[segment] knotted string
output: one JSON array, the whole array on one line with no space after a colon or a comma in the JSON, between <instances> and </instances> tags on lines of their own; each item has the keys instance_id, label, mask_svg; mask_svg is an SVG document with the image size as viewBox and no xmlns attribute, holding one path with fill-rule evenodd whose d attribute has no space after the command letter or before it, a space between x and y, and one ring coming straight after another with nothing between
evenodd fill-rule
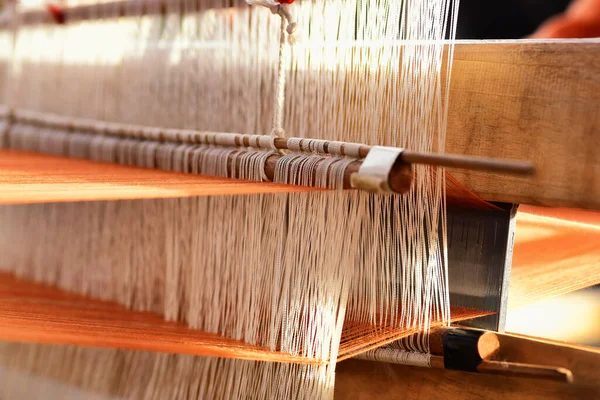
<instances>
[{"instance_id":1,"label":"knotted string","mask_svg":"<svg viewBox=\"0 0 600 400\"><path fill-rule=\"evenodd\" d=\"M294 33L296 31L297 25L292 16L287 6L275 0L245 0L250 5L260 5L269 9L274 14L281 16L281 27L278 63L277 82L275 92L275 98L274 113L271 136L276 137L281 137L285 136L285 131L283 128L283 119L285 99L285 93L286 75L287 71L285 68L287 58L286 43L291 45L295 44L296 40Z\"/></svg>"}]
</instances>

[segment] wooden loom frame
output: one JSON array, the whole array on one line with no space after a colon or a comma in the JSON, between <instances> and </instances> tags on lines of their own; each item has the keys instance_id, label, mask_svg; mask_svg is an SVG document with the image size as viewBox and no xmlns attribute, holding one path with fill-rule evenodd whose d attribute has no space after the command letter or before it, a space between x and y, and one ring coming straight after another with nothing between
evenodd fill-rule
<instances>
[{"instance_id":1,"label":"wooden loom frame","mask_svg":"<svg viewBox=\"0 0 600 400\"><path fill-rule=\"evenodd\" d=\"M600 40L558 40L554 41L504 41L477 43L471 42L457 43L454 59L446 150L452 153L533 160L539 173L533 178L500 177L480 172L451 171L454 175L471 190L486 200L533 204L600 209L600 160L593 155L600 144L600 115L597 104L600 104ZM425 388L458 385L455 381L464 379L464 374L444 371L418 371L411 373L414 381L416 375L426 376L417 382ZM72 182L61 188L54 182L46 182L43 190L47 197L37 201L62 201L85 200L75 193L80 182ZM357 376L342 366L338 375L340 386L337 393L342 393L349 388L355 390L354 399L370 393L374 386L365 385L361 392L352 381ZM41 176L35 173L14 184L10 178L0 185L19 185L38 184ZM549 394L549 390L534 390L520 382L522 392L533 398ZM495 395L506 385L516 384L511 380L503 382L492 391L475 387L483 397ZM595 392L574 392L570 389L554 388L557 396L588 395ZM188 192L180 190L165 197L198 195L198 187ZM143 189L133 196L155 197L149 185L145 194ZM395 382L399 385L412 385L395 374ZM87 175L84 167L82 174L94 186L93 173ZM3 200L8 203L31 201L12 198ZM59 199L51 195L53 190L63 191ZM388 367L400 371L407 371L407 367ZM154 171L137 171L151 177ZM358 371L365 368L363 364L353 370ZM97 190L100 197L102 189L98 186ZM349 363L367 363L362 360Z\"/></svg>"}]
</instances>

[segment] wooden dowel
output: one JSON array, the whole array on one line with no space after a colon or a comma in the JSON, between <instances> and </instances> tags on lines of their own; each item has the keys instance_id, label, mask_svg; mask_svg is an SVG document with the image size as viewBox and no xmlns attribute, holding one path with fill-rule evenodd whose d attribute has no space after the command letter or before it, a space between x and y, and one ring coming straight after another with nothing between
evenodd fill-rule
<instances>
[{"instance_id":1,"label":"wooden dowel","mask_svg":"<svg viewBox=\"0 0 600 400\"><path fill-rule=\"evenodd\" d=\"M14 116L10 109L0 108L0 117L9 118L15 117L16 121L31 124L39 124L43 126L56 127L63 129L90 130L106 135L127 138L172 142L176 143L185 142L204 144L213 144L216 137L235 136L235 142L226 141L219 145L228 146L251 147L261 149L273 149L295 151L299 150L319 154L330 154L336 156L349 156L359 159L366 158L374 147L358 143L338 142L300 138L288 138L278 137L265 141L256 141L256 135L233 134L145 127L122 124L111 124L112 130L102 129L108 124L98 121L77 119L26 110L14 110ZM496 159L492 158L422 152L403 150L400 157L407 164L424 164L442 167L448 167L509 174L530 175L534 173L534 166L529 162ZM400 180L401 187L405 186L405 172L400 170L400 175L395 177Z\"/></svg>"},{"instance_id":2,"label":"wooden dowel","mask_svg":"<svg viewBox=\"0 0 600 400\"><path fill-rule=\"evenodd\" d=\"M497 334L495 332L485 331L477 338L475 343L477 354L482 360L488 358L498 352L500 344ZM446 334L456 328L448 327L440 327L430 332L429 336L430 350L432 354L444 356L444 341L446 338Z\"/></svg>"},{"instance_id":3,"label":"wooden dowel","mask_svg":"<svg viewBox=\"0 0 600 400\"><path fill-rule=\"evenodd\" d=\"M412 169L410 165L406 164L400 164L391 171L389 178L389 184L391 189L396 193L404 193L409 190L412 182ZM344 171L344 178L343 189L352 189L351 183L351 175L359 170L362 163L359 159L349 164ZM276 164L281 157L281 155L273 154L267 158L265 165L265 176L272 181L274 180ZM233 174L233 155L230 155L228 161L228 171L231 177ZM314 167L316 171L318 163Z\"/></svg>"},{"instance_id":4,"label":"wooden dowel","mask_svg":"<svg viewBox=\"0 0 600 400\"><path fill-rule=\"evenodd\" d=\"M573 383L573 375L571 371L567 369L559 367L551 367L510 362L490 361L482 361L477 368L476 372L481 373L525 378L546 380L565 383ZM442 369L446 369L444 356L438 355L432 355L430 359L430 364L432 368Z\"/></svg>"},{"instance_id":5,"label":"wooden dowel","mask_svg":"<svg viewBox=\"0 0 600 400\"><path fill-rule=\"evenodd\" d=\"M478 353L480 357L484 360L492 356L498 352L500 348L500 343L497 334L493 332L488 331L483 334L479 339L477 346Z\"/></svg>"},{"instance_id":6,"label":"wooden dowel","mask_svg":"<svg viewBox=\"0 0 600 400\"><path fill-rule=\"evenodd\" d=\"M490 374L495 374L505 376L511 376L547 380L568 383L573 383L573 375L571 371L565 368L526 364L512 362L496 361L483 361L478 367L478 372Z\"/></svg>"},{"instance_id":7,"label":"wooden dowel","mask_svg":"<svg viewBox=\"0 0 600 400\"><path fill-rule=\"evenodd\" d=\"M50 3L51 7L35 7L27 8L19 12L19 24L27 25L65 23L106 18L133 17L142 15L146 16L153 15L164 15L170 12L177 12L184 10L191 12L209 8L214 9L218 7L225 7L215 2L203 6L193 3L186 3L181 0L114 0L105 2L82 4L67 6L61 6L58 2L54 3ZM0 25L0 29L5 28L10 26L9 21Z\"/></svg>"},{"instance_id":8,"label":"wooden dowel","mask_svg":"<svg viewBox=\"0 0 600 400\"><path fill-rule=\"evenodd\" d=\"M432 354L431 363L432 368L440 368L460 370L507 376L523 377L569 383L573 383L573 375L569 369L561 367L520 362L493 360L493 358L501 352L501 335L494 332L469 329L446 327L441 327L429 333L430 350ZM471 364L475 356L481 360L475 365ZM522 345L527 347L527 341L523 340ZM457 358L463 358L469 361L460 360L455 362ZM446 354L445 348L448 348L451 354ZM461 340L465 338L471 340Z\"/></svg>"},{"instance_id":9,"label":"wooden dowel","mask_svg":"<svg viewBox=\"0 0 600 400\"><path fill-rule=\"evenodd\" d=\"M449 167L454 168L520 175L532 175L536 172L532 163L525 161L508 160L482 157L423 152L417 152L409 150L404 150L401 156L402 160L408 164L424 164L442 167ZM276 138L274 142L276 148L282 150L288 150L288 138ZM368 155L372 147L367 145L349 143L349 145L360 146L359 153L359 157L364 158ZM324 152L329 153L327 142L324 142Z\"/></svg>"},{"instance_id":10,"label":"wooden dowel","mask_svg":"<svg viewBox=\"0 0 600 400\"><path fill-rule=\"evenodd\" d=\"M408 163L412 163L433 165L443 167L447 167L500 173L522 175L532 175L536 172L533 164L529 162L481 157L457 155L417 152L405 150L402 155L402 159Z\"/></svg>"}]
</instances>

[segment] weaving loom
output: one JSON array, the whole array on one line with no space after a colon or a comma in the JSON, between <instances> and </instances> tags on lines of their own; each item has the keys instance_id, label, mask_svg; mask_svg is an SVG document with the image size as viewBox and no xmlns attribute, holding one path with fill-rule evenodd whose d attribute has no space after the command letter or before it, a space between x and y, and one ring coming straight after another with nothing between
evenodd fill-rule
<instances>
[{"instance_id":1,"label":"weaving loom","mask_svg":"<svg viewBox=\"0 0 600 400\"><path fill-rule=\"evenodd\" d=\"M506 397L509 386L515 398L593 398L600 395L600 350L503 333L509 309L600 283L600 188L600 163L596 154L600 122L600 40L455 42L457 0L376 1L176 0L128 0L93 3L77 2L30 8L9 6L0 25L0 398L41 398L397 398L484 398Z\"/></svg>"}]
</instances>

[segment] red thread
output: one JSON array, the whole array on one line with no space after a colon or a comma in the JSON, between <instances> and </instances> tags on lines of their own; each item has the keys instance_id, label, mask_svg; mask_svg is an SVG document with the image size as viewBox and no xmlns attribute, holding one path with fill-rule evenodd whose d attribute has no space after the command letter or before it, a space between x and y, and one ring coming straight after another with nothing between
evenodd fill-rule
<instances>
[{"instance_id":1,"label":"red thread","mask_svg":"<svg viewBox=\"0 0 600 400\"><path fill-rule=\"evenodd\" d=\"M277 0L279 3L284 4L291 4L296 0Z\"/></svg>"},{"instance_id":2,"label":"red thread","mask_svg":"<svg viewBox=\"0 0 600 400\"><path fill-rule=\"evenodd\" d=\"M57 24L64 24L65 22L65 15L63 9L60 5L54 4L47 4L47 8L54 20Z\"/></svg>"}]
</instances>

